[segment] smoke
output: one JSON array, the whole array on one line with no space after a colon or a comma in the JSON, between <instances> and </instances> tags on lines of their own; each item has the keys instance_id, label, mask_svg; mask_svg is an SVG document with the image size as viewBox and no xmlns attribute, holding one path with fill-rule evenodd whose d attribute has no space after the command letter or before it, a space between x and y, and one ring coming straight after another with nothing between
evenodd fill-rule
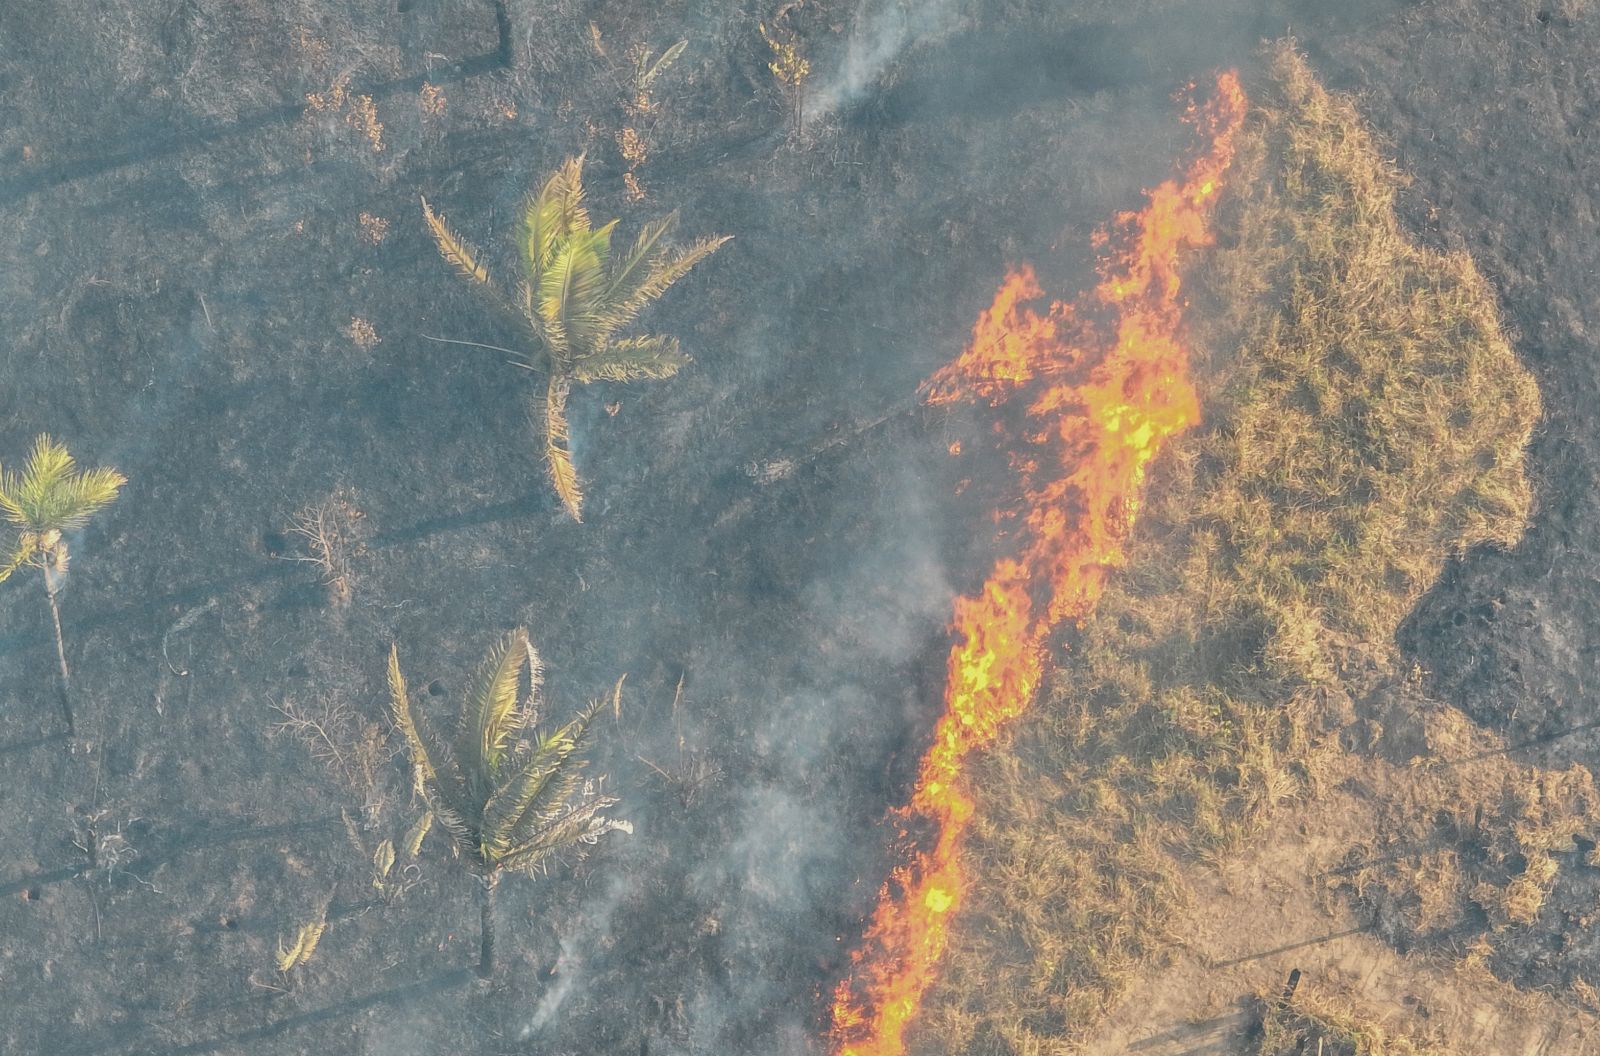
<instances>
[{"instance_id":1,"label":"smoke","mask_svg":"<svg viewBox=\"0 0 1600 1056\"><path fill-rule=\"evenodd\" d=\"M586 957L601 947L603 938L611 931L613 918L619 906L637 893L638 876L631 872L614 872L600 897L586 901L584 916L580 926L559 936L560 955L552 973L556 979L541 995L529 1018L519 1031L519 1040L526 1040L553 1023L570 994L582 992L587 982Z\"/></svg>"},{"instance_id":2,"label":"smoke","mask_svg":"<svg viewBox=\"0 0 1600 1056\"><path fill-rule=\"evenodd\" d=\"M952 29L956 20L954 0L932 0L926 3L914 3L907 0L863 0L856 21L856 28L848 40L841 65L831 77L816 86L808 110L814 116L823 117L860 100L899 56L912 44L941 37Z\"/></svg>"}]
</instances>

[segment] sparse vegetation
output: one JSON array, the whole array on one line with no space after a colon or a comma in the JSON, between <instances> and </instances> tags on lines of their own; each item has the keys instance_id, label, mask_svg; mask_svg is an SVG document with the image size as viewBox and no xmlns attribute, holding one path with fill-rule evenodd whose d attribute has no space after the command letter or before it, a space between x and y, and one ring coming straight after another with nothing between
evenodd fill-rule
<instances>
[{"instance_id":1,"label":"sparse vegetation","mask_svg":"<svg viewBox=\"0 0 1600 1056\"><path fill-rule=\"evenodd\" d=\"M421 879L421 870L416 861L423 841L432 827L433 815L426 810L397 838L382 838L369 848L363 832L381 828L384 819L367 816L361 824L347 811L341 812L348 841L358 859L370 865L370 888L384 904L392 904L404 896Z\"/></svg>"},{"instance_id":2,"label":"sparse vegetation","mask_svg":"<svg viewBox=\"0 0 1600 1056\"><path fill-rule=\"evenodd\" d=\"M1379 934L1399 949L1452 953L1468 967L1506 973L1507 954L1522 945L1544 946L1536 932L1562 873L1582 872L1582 849L1600 844L1600 802L1590 770L1577 764L1554 770L1509 758L1497 736L1474 728L1460 713L1439 710L1424 700L1406 699L1408 719L1398 717L1383 732L1384 741L1407 746L1415 742L1424 754L1395 779L1400 794L1381 810L1377 836L1352 848L1329 882L1371 915ZM1587 982L1567 968L1549 967L1582 998ZM1578 895L1578 904L1559 907L1578 911L1580 924L1588 920L1588 899Z\"/></svg>"},{"instance_id":3,"label":"sparse vegetation","mask_svg":"<svg viewBox=\"0 0 1600 1056\"><path fill-rule=\"evenodd\" d=\"M393 714L409 750L416 792L424 799L434 820L450 835L461 858L483 883L479 975L487 979L494 971L494 894L502 872L535 872L552 856L580 844L591 844L610 831L632 832L630 823L602 814L619 801L601 790L600 782L583 776L600 702L593 703L562 727L547 733L537 731L541 663L525 631L518 628L493 645L464 697L453 745L438 738L411 704L396 650L391 650L388 677ZM619 707L620 680L612 704Z\"/></svg>"},{"instance_id":4,"label":"sparse vegetation","mask_svg":"<svg viewBox=\"0 0 1600 1056\"><path fill-rule=\"evenodd\" d=\"M810 72L810 64L800 49L797 36L791 30L777 29L776 37L763 22L758 28L772 55L767 67L785 98L796 132L803 132L806 87Z\"/></svg>"},{"instance_id":5,"label":"sparse vegetation","mask_svg":"<svg viewBox=\"0 0 1600 1056\"><path fill-rule=\"evenodd\" d=\"M1337 754L1350 707L1394 667L1393 631L1450 556L1476 544L1515 542L1529 510L1522 455L1540 407L1535 387L1502 334L1491 294L1467 257L1423 250L1401 232L1393 208L1399 177L1374 146L1351 102L1320 87L1302 58L1286 45L1276 52L1233 174L1233 199L1219 218L1219 246L1194 267L1221 322L1196 335L1207 425L1176 442L1158 465L1130 547L1131 563L1113 580L1035 709L978 771L979 817L967 867L985 898L962 919L920 1037L935 1051L968 1051L975 1043L1027 1052L1069 1052L1136 975L1179 941L1167 928L1185 898L1184 863L1229 852L1279 805L1314 793Z\"/></svg>"},{"instance_id":6,"label":"sparse vegetation","mask_svg":"<svg viewBox=\"0 0 1600 1056\"><path fill-rule=\"evenodd\" d=\"M288 559L314 564L319 570L331 602L338 607L347 606L352 596L354 583L353 563L365 552L367 533L364 513L356 503L354 493L348 488L340 487L321 499L304 507L294 515L286 532L304 545L304 553L289 555Z\"/></svg>"},{"instance_id":7,"label":"sparse vegetation","mask_svg":"<svg viewBox=\"0 0 1600 1056\"><path fill-rule=\"evenodd\" d=\"M58 597L61 580L68 572L70 553L65 533L82 528L93 514L113 502L127 479L114 469L104 467L80 473L67 449L46 435L40 435L21 474L0 470L0 509L18 532L12 551L0 573L2 582L24 565L40 569L52 619L60 676L60 699L69 738L76 733L71 697L70 671L65 652Z\"/></svg>"},{"instance_id":8,"label":"sparse vegetation","mask_svg":"<svg viewBox=\"0 0 1600 1056\"><path fill-rule=\"evenodd\" d=\"M369 352L382 341L371 321L359 316L354 316L345 329L346 334L352 343L363 352Z\"/></svg>"},{"instance_id":9,"label":"sparse vegetation","mask_svg":"<svg viewBox=\"0 0 1600 1056\"><path fill-rule=\"evenodd\" d=\"M566 406L572 385L601 381L623 382L672 377L688 360L675 337L665 335L619 336L651 302L727 241L727 237L702 238L681 249L670 249L666 240L678 221L675 213L645 224L627 253L615 254L610 243L617 220L594 229L584 203L582 157L569 159L524 206L516 240L522 277L509 295L501 291L474 249L458 237L423 199L424 217L441 253L469 282L485 291L522 323L538 347L521 355L521 365L548 373L543 406L534 413L544 424L546 460L553 485L573 519L581 521L583 494L571 455Z\"/></svg>"},{"instance_id":10,"label":"sparse vegetation","mask_svg":"<svg viewBox=\"0 0 1600 1056\"><path fill-rule=\"evenodd\" d=\"M1258 1000L1260 1021L1259 1046L1250 1050L1251 1056L1426 1056L1453 1056L1449 1050L1411 1037L1363 1016L1346 1002L1302 991L1289 1003L1263 997Z\"/></svg>"},{"instance_id":11,"label":"sparse vegetation","mask_svg":"<svg viewBox=\"0 0 1600 1056\"><path fill-rule=\"evenodd\" d=\"M349 85L352 71L347 69L336 77L325 92L307 93L304 117L309 122L321 124L325 129L331 128L334 120L340 120L362 138L373 154L385 151L384 124L379 118L375 102L370 95L350 92Z\"/></svg>"},{"instance_id":12,"label":"sparse vegetation","mask_svg":"<svg viewBox=\"0 0 1600 1056\"><path fill-rule=\"evenodd\" d=\"M384 771L396 752L390 741L390 734L379 723L359 717L340 697L326 696L305 704L288 697L270 706L281 718L270 729L274 735L289 734L302 745L313 758L322 763L355 803L360 804L364 821L371 823L383 814L390 799L384 787Z\"/></svg>"},{"instance_id":13,"label":"sparse vegetation","mask_svg":"<svg viewBox=\"0 0 1600 1056\"><path fill-rule=\"evenodd\" d=\"M653 128L661 106L653 92L659 77L674 65L687 46L687 40L680 40L658 55L647 44L636 44L629 52L632 71L622 109L626 121L616 134L618 151L625 165L624 182L629 202L641 201L647 196L637 175L653 150Z\"/></svg>"}]
</instances>

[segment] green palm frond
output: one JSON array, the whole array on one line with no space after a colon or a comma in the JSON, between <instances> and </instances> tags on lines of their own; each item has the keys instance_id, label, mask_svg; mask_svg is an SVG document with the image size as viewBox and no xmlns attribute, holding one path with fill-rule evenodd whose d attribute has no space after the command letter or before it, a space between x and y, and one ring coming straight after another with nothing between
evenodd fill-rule
<instances>
[{"instance_id":1,"label":"green palm frond","mask_svg":"<svg viewBox=\"0 0 1600 1056\"><path fill-rule=\"evenodd\" d=\"M648 305L728 240L724 237L702 239L682 249L669 249L665 241L678 222L676 213L645 223L626 253L618 253L611 244L617 220L595 229L584 205L583 156L568 158L524 204L516 239L523 275L512 292L496 301L531 330L550 370L544 412L545 453L552 482L573 519L581 520L582 493L569 448L565 405L571 382L622 381L668 378L689 362L674 338L651 336L616 338ZM425 216L443 255L473 280L487 285L488 275L467 245L424 203ZM655 66L649 67L651 77L677 56L676 47Z\"/></svg>"},{"instance_id":2,"label":"green palm frond","mask_svg":"<svg viewBox=\"0 0 1600 1056\"><path fill-rule=\"evenodd\" d=\"M565 377L552 373L547 389L545 404L545 452L548 470L554 487L573 520L582 523L583 492L574 467L570 451L570 433L565 411L571 383Z\"/></svg>"},{"instance_id":3,"label":"green palm frond","mask_svg":"<svg viewBox=\"0 0 1600 1056\"><path fill-rule=\"evenodd\" d=\"M676 226L678 219L677 210L664 217L644 224L629 252L614 262L611 279L606 294L606 299L613 304L621 304L648 276L652 264L662 261L662 242Z\"/></svg>"},{"instance_id":4,"label":"green palm frond","mask_svg":"<svg viewBox=\"0 0 1600 1056\"><path fill-rule=\"evenodd\" d=\"M485 804L481 829L482 849L487 860L496 860L508 850L515 835L530 812L530 806L542 798L553 785L563 785L562 776L577 774L583 765L581 758L568 765L568 759L584 742L584 732L593 716L593 711L589 710L553 734L537 738L523 767L498 788ZM572 794L569 790L563 800Z\"/></svg>"},{"instance_id":5,"label":"green palm frond","mask_svg":"<svg viewBox=\"0 0 1600 1056\"><path fill-rule=\"evenodd\" d=\"M526 632L519 628L507 634L492 647L474 678L461 714L457 737L457 754L475 798L494 787L511 741L517 733L518 693L521 672L528 658L529 647Z\"/></svg>"},{"instance_id":6,"label":"green palm frond","mask_svg":"<svg viewBox=\"0 0 1600 1056\"><path fill-rule=\"evenodd\" d=\"M113 502L127 479L115 469L101 468L78 473L75 462L66 448L47 435L39 435L20 476L0 470L0 508L14 525L33 532L64 531L79 528L96 512Z\"/></svg>"},{"instance_id":7,"label":"green palm frond","mask_svg":"<svg viewBox=\"0 0 1600 1056\"><path fill-rule=\"evenodd\" d=\"M570 351L580 354L603 343L604 335L610 332L611 309L605 298L605 289L609 281L607 264L611 251L611 237L617 221L613 221L580 238L588 244L593 256L585 255L585 269L577 276L564 305L566 335Z\"/></svg>"},{"instance_id":8,"label":"green palm frond","mask_svg":"<svg viewBox=\"0 0 1600 1056\"><path fill-rule=\"evenodd\" d=\"M443 217L435 214L424 196L421 200L425 220L444 259L456 267L468 280L487 286L492 286L487 268L478 262L474 249L452 231Z\"/></svg>"},{"instance_id":9,"label":"green palm frond","mask_svg":"<svg viewBox=\"0 0 1600 1056\"><path fill-rule=\"evenodd\" d=\"M568 160L549 178L538 194L531 196L525 204L520 239L525 270L531 280L537 281L553 258L559 244L572 234L590 230L590 220L583 203L582 167L585 159L581 155Z\"/></svg>"},{"instance_id":10,"label":"green palm frond","mask_svg":"<svg viewBox=\"0 0 1600 1056\"><path fill-rule=\"evenodd\" d=\"M606 281L604 263L614 222L599 230L573 236L560 247L541 277L538 292L538 314L543 324L553 359L564 366L573 354L589 347L597 328L598 299Z\"/></svg>"},{"instance_id":11,"label":"green palm frond","mask_svg":"<svg viewBox=\"0 0 1600 1056\"><path fill-rule=\"evenodd\" d=\"M401 731L412 762L415 788L419 795L427 796L429 787L446 788L445 782L451 778L450 769L452 761L437 740L426 732L413 709L399 664L397 646L392 646L388 661L387 676L392 712L396 725ZM446 803L447 809L453 809L453 803Z\"/></svg>"},{"instance_id":12,"label":"green palm frond","mask_svg":"<svg viewBox=\"0 0 1600 1056\"><path fill-rule=\"evenodd\" d=\"M0 583L6 580L33 557L38 548L36 537L33 533L24 533L18 544L16 549L0 570Z\"/></svg>"},{"instance_id":13,"label":"green palm frond","mask_svg":"<svg viewBox=\"0 0 1600 1056\"><path fill-rule=\"evenodd\" d=\"M675 375L690 360L682 353L675 337L659 335L647 335L616 342L595 355L574 363L574 378L583 384L598 381L626 382L644 379L663 379Z\"/></svg>"},{"instance_id":14,"label":"green palm frond","mask_svg":"<svg viewBox=\"0 0 1600 1056\"><path fill-rule=\"evenodd\" d=\"M619 291L619 302L615 309L616 328L626 327L648 305L659 298L674 284L701 262L730 240L731 236L700 239L650 264L642 278L628 292Z\"/></svg>"}]
</instances>

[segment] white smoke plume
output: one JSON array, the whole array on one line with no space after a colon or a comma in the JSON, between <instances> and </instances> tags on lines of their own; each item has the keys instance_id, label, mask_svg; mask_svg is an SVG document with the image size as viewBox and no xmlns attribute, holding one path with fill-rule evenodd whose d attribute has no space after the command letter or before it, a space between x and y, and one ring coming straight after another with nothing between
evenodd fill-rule
<instances>
[{"instance_id":1,"label":"white smoke plume","mask_svg":"<svg viewBox=\"0 0 1600 1056\"><path fill-rule=\"evenodd\" d=\"M902 53L914 44L946 35L955 26L956 14L954 0L931 0L927 2L912 0L863 0L840 67L833 75L816 86L807 112L816 117L823 117L860 100Z\"/></svg>"}]
</instances>

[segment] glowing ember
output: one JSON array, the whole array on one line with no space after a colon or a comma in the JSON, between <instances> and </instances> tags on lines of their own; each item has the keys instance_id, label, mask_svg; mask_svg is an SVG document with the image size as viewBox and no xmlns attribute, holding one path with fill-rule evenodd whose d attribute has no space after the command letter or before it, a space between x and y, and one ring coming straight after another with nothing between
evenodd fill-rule
<instances>
[{"instance_id":1,"label":"glowing ember","mask_svg":"<svg viewBox=\"0 0 1600 1056\"><path fill-rule=\"evenodd\" d=\"M1147 465L1167 438L1197 422L1199 411L1179 334L1183 307L1178 266L1182 252L1209 242L1206 220L1248 105L1235 75L1221 75L1214 98L1188 113L1211 147L1180 179L1167 181L1151 192L1145 209L1117 217L1092 298L1080 308L1053 302L1042 315L1026 304L1044 295L1030 267L1011 273L975 326L971 345L928 383L929 402L981 399L996 404L1025 393L1029 430L1014 461L1024 484L1016 534L1020 554L998 561L979 594L956 600L944 714L922 761L912 802L897 812L904 832L912 819L937 827L935 846L921 849L886 882L850 977L838 984L833 1010L833 1049L838 1056L900 1056L905 1026L916 1014L946 945L948 918L960 908L964 885L957 852L975 806L962 787L962 767L968 753L993 741L1005 722L1027 708L1042 677L1046 641L1063 619L1081 620L1094 608L1109 569L1120 563Z\"/></svg>"}]
</instances>

